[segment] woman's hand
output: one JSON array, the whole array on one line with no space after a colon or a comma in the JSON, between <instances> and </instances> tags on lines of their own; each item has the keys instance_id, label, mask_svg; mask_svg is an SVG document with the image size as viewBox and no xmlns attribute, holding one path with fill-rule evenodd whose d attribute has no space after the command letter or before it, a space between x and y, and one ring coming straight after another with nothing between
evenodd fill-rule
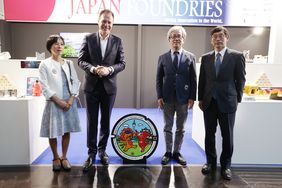
<instances>
[{"instance_id":1,"label":"woman's hand","mask_svg":"<svg viewBox=\"0 0 282 188\"><path fill-rule=\"evenodd\" d=\"M56 102L54 103L62 109L67 111L70 107L71 106L68 102L61 99L55 95L50 98L53 102Z\"/></svg>"},{"instance_id":2,"label":"woman's hand","mask_svg":"<svg viewBox=\"0 0 282 188\"><path fill-rule=\"evenodd\" d=\"M67 102L71 107L75 98L75 96L74 95L70 96L70 97Z\"/></svg>"},{"instance_id":3,"label":"woman's hand","mask_svg":"<svg viewBox=\"0 0 282 188\"><path fill-rule=\"evenodd\" d=\"M66 101L60 99L56 104L61 108L66 111L69 110L69 109L71 105Z\"/></svg>"}]
</instances>

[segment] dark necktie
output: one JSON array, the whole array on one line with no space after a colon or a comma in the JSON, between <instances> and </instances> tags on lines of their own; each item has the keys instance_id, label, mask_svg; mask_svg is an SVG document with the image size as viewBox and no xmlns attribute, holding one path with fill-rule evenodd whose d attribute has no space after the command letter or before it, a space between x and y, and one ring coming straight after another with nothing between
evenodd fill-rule
<instances>
[{"instance_id":1,"label":"dark necktie","mask_svg":"<svg viewBox=\"0 0 282 188\"><path fill-rule=\"evenodd\" d=\"M216 76L217 76L220 68L221 62L221 54L219 53L217 53L215 63Z\"/></svg>"},{"instance_id":2,"label":"dark necktie","mask_svg":"<svg viewBox=\"0 0 282 188\"><path fill-rule=\"evenodd\" d=\"M175 51L174 54L173 65L174 65L177 70L178 68L178 56L179 52Z\"/></svg>"}]
</instances>

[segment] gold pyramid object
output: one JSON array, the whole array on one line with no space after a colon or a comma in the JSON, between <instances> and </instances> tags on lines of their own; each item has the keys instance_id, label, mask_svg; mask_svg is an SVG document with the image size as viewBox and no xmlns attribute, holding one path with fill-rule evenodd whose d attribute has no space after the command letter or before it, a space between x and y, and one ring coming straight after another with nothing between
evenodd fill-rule
<instances>
[{"instance_id":1,"label":"gold pyramid object","mask_svg":"<svg viewBox=\"0 0 282 188\"><path fill-rule=\"evenodd\" d=\"M0 75L0 97L7 96L16 96L17 94L17 90L15 86L11 83L7 77L8 76L2 75Z\"/></svg>"},{"instance_id":2,"label":"gold pyramid object","mask_svg":"<svg viewBox=\"0 0 282 188\"><path fill-rule=\"evenodd\" d=\"M268 77L264 72L258 79L257 78L256 85L259 87L271 87L272 85Z\"/></svg>"}]
</instances>

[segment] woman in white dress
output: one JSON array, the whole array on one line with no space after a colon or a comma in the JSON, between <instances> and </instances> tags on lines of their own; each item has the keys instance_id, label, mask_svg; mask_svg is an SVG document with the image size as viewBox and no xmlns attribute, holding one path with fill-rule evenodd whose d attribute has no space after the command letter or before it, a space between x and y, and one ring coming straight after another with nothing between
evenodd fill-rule
<instances>
[{"instance_id":1,"label":"woman in white dress","mask_svg":"<svg viewBox=\"0 0 282 188\"><path fill-rule=\"evenodd\" d=\"M42 137L48 137L51 150L53 154L53 170L58 172L62 168L65 170L70 170L71 166L67 158L67 153L70 140L70 132L77 132L81 131L77 107L76 97L79 93L80 81L79 81L72 61L63 59L61 55L63 51L65 43L63 38L58 35L50 35L47 40L46 47L51 54L51 56L40 63L39 69L40 81L42 88L42 92L46 99L46 104L42 119L40 135ZM57 138L62 136L62 154L60 158L57 149Z\"/></svg>"}]
</instances>

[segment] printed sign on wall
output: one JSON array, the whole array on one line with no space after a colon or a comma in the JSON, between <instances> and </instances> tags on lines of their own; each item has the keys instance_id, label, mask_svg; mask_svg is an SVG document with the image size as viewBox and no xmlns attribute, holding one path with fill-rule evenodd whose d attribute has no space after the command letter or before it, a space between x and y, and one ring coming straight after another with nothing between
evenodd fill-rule
<instances>
[{"instance_id":1,"label":"printed sign on wall","mask_svg":"<svg viewBox=\"0 0 282 188\"><path fill-rule=\"evenodd\" d=\"M120 24L138 24L187 25L223 25L254 26L258 25L263 26L270 26L273 4L273 0L39 0L4 0L5 19L16 21L36 21L51 22L74 23L97 23L99 12L104 9L109 9L113 11L115 15L115 23Z\"/></svg>"}]
</instances>

